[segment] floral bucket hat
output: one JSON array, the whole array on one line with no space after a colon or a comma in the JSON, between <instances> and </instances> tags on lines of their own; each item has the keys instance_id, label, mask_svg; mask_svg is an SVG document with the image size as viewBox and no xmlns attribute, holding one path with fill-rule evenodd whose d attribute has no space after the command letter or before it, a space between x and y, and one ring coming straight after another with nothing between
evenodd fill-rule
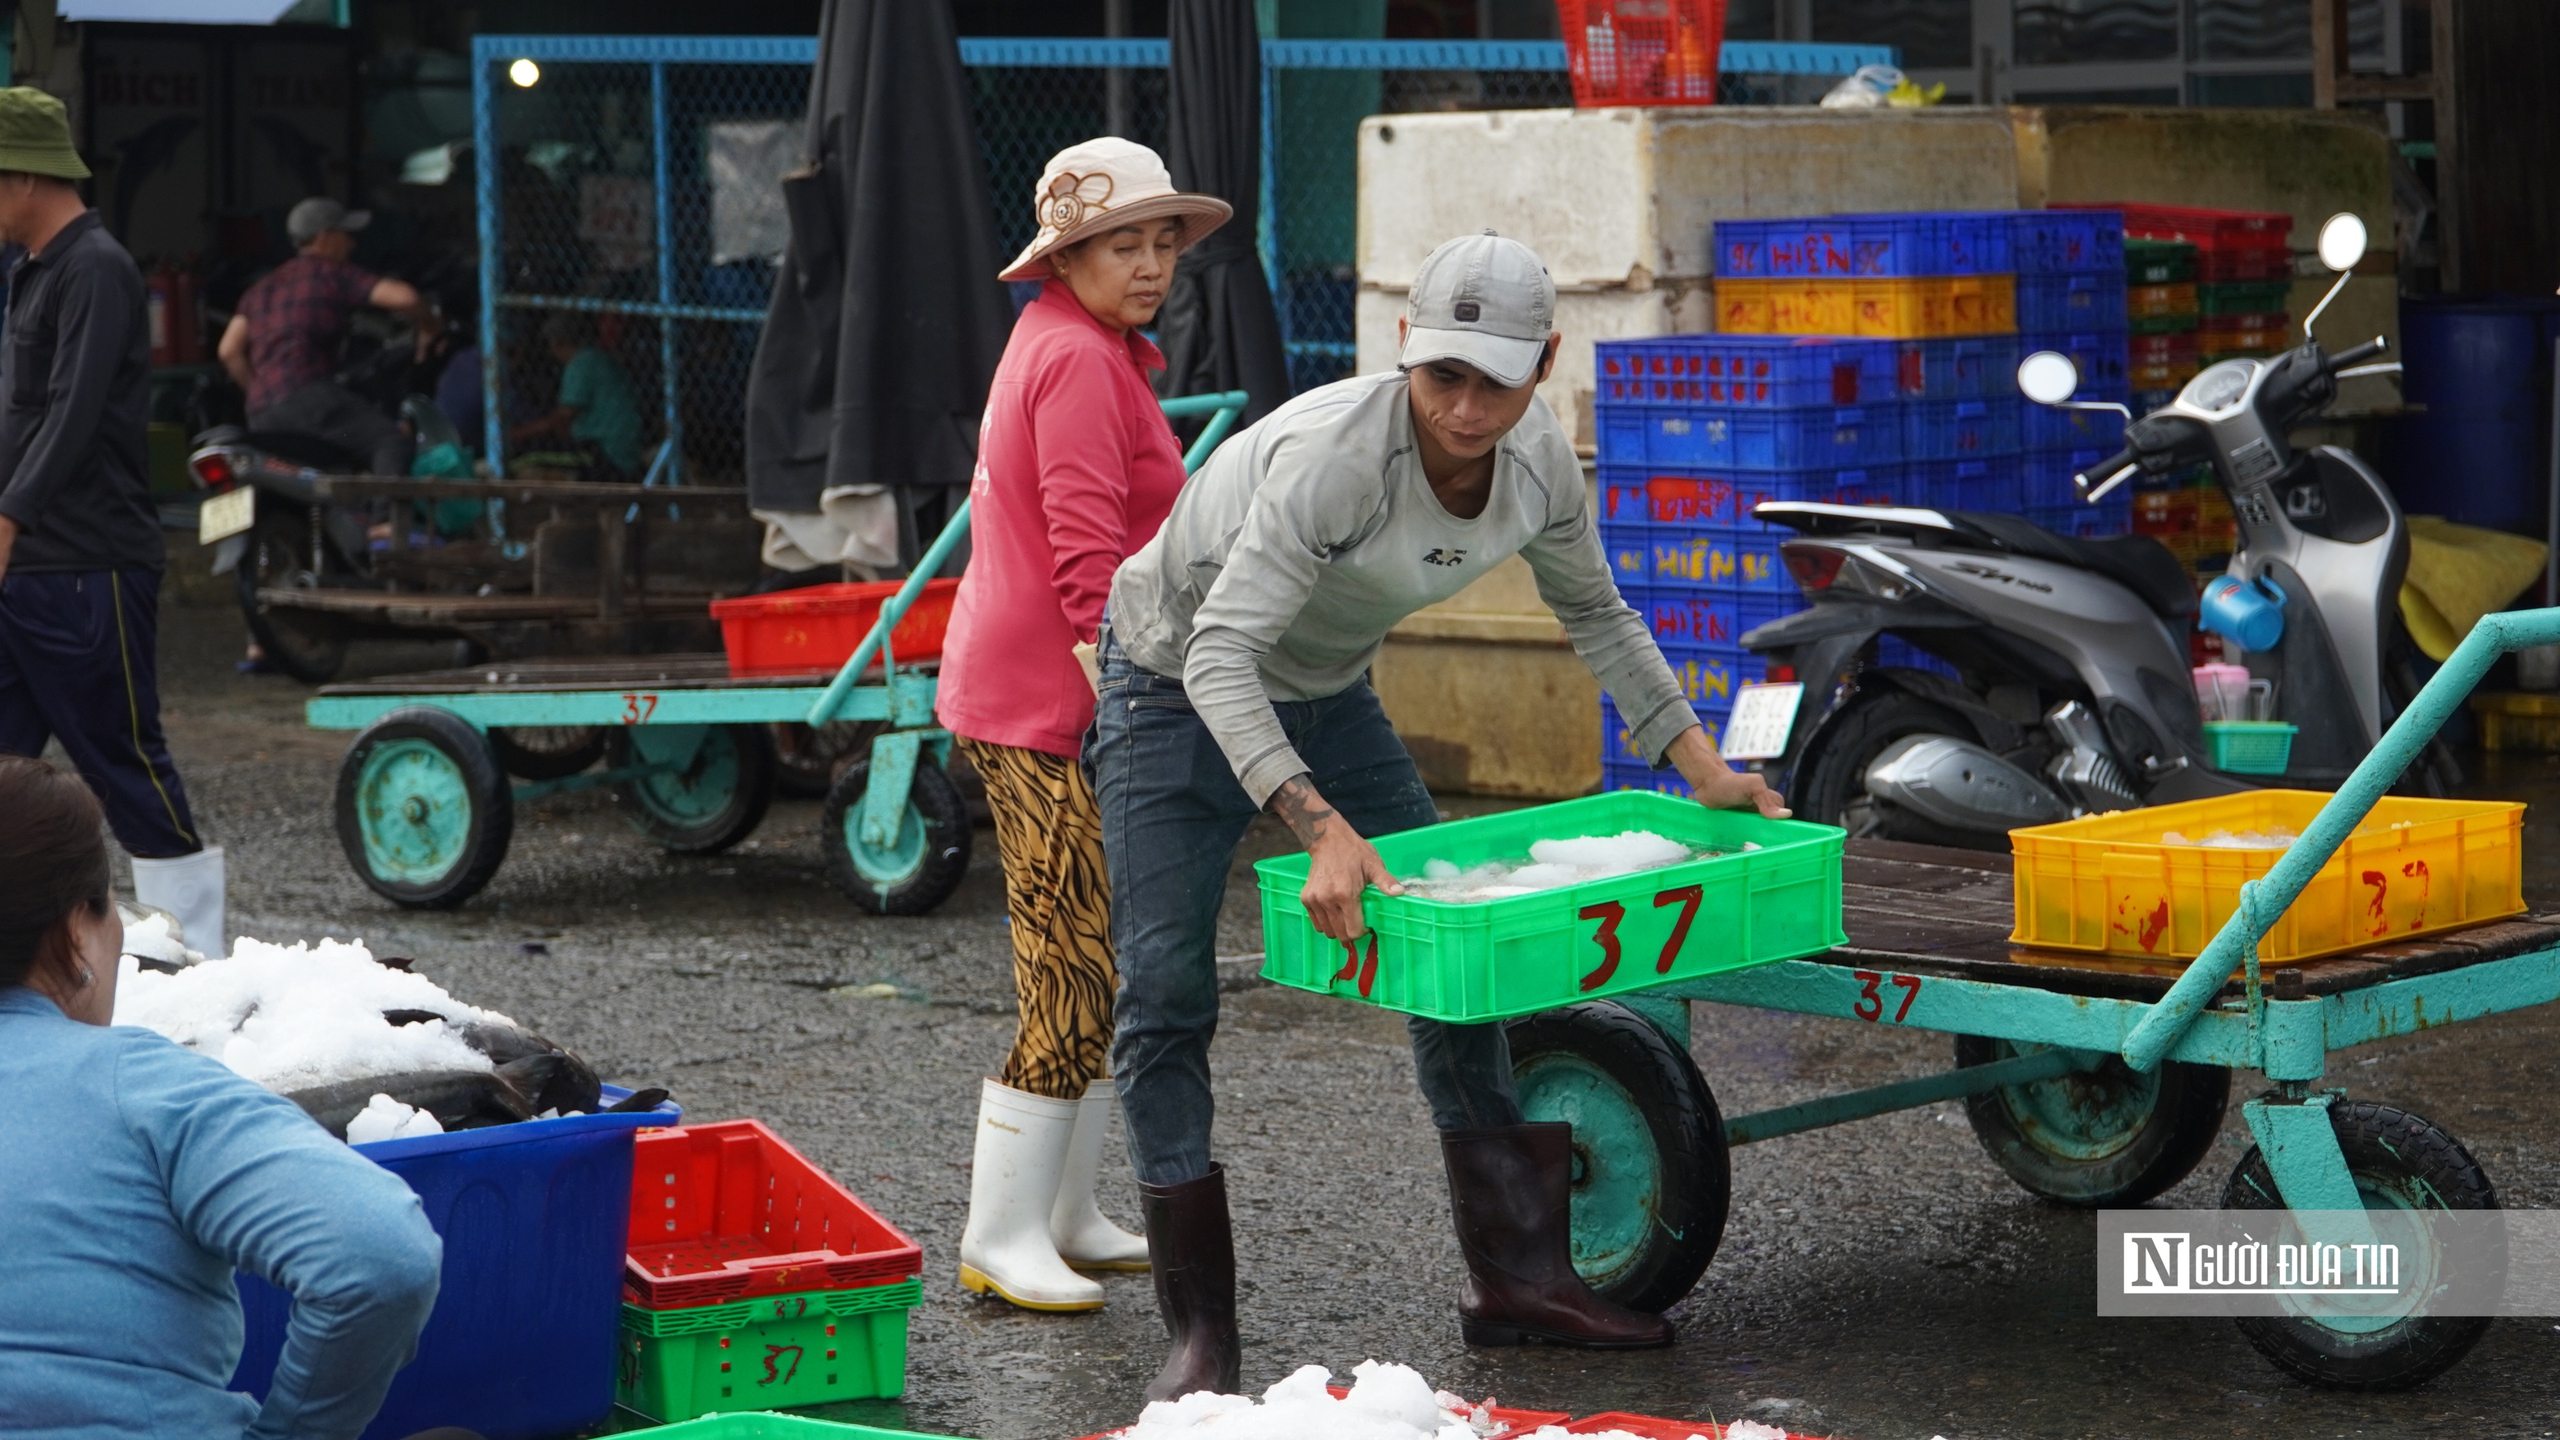
<instances>
[{"instance_id":1,"label":"floral bucket hat","mask_svg":"<svg viewBox=\"0 0 2560 1440\"><path fill-rule=\"evenodd\" d=\"M1040 228L1034 239L998 277L1006 282L1045 279L1052 273L1044 261L1058 249L1123 225L1171 216L1183 220L1178 248L1187 249L1231 218L1232 206L1217 197L1177 191L1161 158L1150 148L1116 137L1102 137L1062 150L1048 162L1035 188L1034 205Z\"/></svg>"}]
</instances>

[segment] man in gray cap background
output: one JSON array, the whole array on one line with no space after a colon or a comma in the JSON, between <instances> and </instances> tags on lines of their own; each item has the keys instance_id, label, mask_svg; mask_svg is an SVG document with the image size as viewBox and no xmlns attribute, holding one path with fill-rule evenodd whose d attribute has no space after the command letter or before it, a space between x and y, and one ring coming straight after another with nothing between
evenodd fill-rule
<instances>
[{"instance_id":1,"label":"man in gray cap background","mask_svg":"<svg viewBox=\"0 0 2560 1440\"><path fill-rule=\"evenodd\" d=\"M1099 707L1087 741L1113 889L1112 924L1121 982L1113 1056L1159 1295L1174 1347L1148 1398L1237 1388L1234 1257L1223 1173L1210 1157L1212 1102L1207 1054L1217 1017L1216 922L1234 848L1259 810L1284 819L1312 856L1303 900L1318 931L1346 944L1364 935L1363 889L1400 890L1366 837L1436 823L1438 811L1366 678L1388 629L1517 553L1648 758L1676 767L1705 805L1787 813L1762 778L1726 767L1648 630L1614 588L1576 454L1534 387L1555 361L1554 285L1534 252L1490 232L1446 242L1425 260L1410 296L1397 371L1348 379L1298 397L1221 446L1182 492L1160 533L1117 571L1099 644ZM1570 1127L1524 1122L1502 1027L1409 1020L1418 1078L1439 1129L1467 1281L1459 1312L1467 1342L1633 1348L1669 1343L1668 1323L1596 1297L1572 1270L1569 1242ZM1554 723L1590 726L1579 711Z\"/></svg>"},{"instance_id":2,"label":"man in gray cap background","mask_svg":"<svg viewBox=\"0 0 2560 1440\"><path fill-rule=\"evenodd\" d=\"M353 311L367 305L413 314L424 309L421 295L406 282L373 274L350 262L355 236L372 218L323 196L300 201L289 213L286 227L298 254L248 288L218 345L218 357L247 394L247 417L252 429L312 435L360 458L371 475L407 476L415 443L394 419L335 381L340 347Z\"/></svg>"}]
</instances>

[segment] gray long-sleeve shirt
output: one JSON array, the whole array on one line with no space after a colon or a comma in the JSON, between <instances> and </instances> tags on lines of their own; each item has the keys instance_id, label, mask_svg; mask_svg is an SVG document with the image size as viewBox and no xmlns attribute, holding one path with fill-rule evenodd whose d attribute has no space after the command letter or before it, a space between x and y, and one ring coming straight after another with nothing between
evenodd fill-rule
<instances>
[{"instance_id":1,"label":"gray long-sleeve shirt","mask_svg":"<svg viewBox=\"0 0 2560 1440\"><path fill-rule=\"evenodd\" d=\"M1307 767L1288 743L1271 703L1331 697L1360 682L1389 629L1410 614L1452 595L1511 553L1521 553L1577 652L1618 704L1639 750L1654 760L1697 719L1644 622L1618 595L1601 546L1577 459L1553 414L1541 400L1499 444L1488 503L1472 520L1450 516L1434 495L1420 463L1404 374L1391 372L1346 380L1301 395L1223 445L1184 490L1159 534L1120 566L1110 595L1110 629L1130 660L1154 673L1179 680L1255 804ZM1588 723L1588 717L1558 716L1557 725Z\"/></svg>"},{"instance_id":2,"label":"gray long-sleeve shirt","mask_svg":"<svg viewBox=\"0 0 2560 1440\"><path fill-rule=\"evenodd\" d=\"M149 341L143 282L134 260L88 210L15 268L0 359L0 511L22 528L10 561L11 571L75 571L163 565L165 549L149 487L146 434L149 376Z\"/></svg>"}]
</instances>

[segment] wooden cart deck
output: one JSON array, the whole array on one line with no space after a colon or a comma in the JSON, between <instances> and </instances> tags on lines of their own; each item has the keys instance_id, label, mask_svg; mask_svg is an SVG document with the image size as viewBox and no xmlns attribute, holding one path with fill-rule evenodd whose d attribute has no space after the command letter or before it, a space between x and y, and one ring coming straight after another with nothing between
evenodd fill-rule
<instances>
[{"instance_id":1,"label":"wooden cart deck","mask_svg":"<svg viewBox=\"0 0 2560 1440\"><path fill-rule=\"evenodd\" d=\"M2009 943L2014 916L2009 855L1896 842L1848 840L1844 858L1844 926L1849 939L1822 959L1872 968L2031 987L2063 993L2148 1001L2162 997L2190 962L2176 958L2142 959L2026 949ZM2560 914L2528 914L2419 939L2281 967L2301 977L2306 997L2328 995L2560 946ZM2241 993L2236 978L2222 993ZM2270 986L2279 970L2264 973Z\"/></svg>"},{"instance_id":2,"label":"wooden cart deck","mask_svg":"<svg viewBox=\"0 0 2560 1440\"><path fill-rule=\"evenodd\" d=\"M359 681L334 683L319 690L320 696L453 695L534 691L619 692L643 687L655 691L823 688L835 674L831 669L772 676L732 677L725 654L717 651L633 656L543 657L440 670L381 676ZM938 660L899 664L900 673L930 676L938 672Z\"/></svg>"}]
</instances>

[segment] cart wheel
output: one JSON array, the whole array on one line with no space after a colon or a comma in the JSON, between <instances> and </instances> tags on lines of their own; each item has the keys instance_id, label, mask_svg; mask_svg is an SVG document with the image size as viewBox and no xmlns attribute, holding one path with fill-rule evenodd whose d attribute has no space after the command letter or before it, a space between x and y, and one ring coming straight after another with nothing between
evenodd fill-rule
<instances>
[{"instance_id":1,"label":"cart wheel","mask_svg":"<svg viewBox=\"0 0 2560 1440\"><path fill-rule=\"evenodd\" d=\"M2171 1188L2195 1168L2218 1136L2228 1104L2229 1071L2220 1067L2166 1061L2150 1073L2135 1072L2120 1059L2108 1056L2097 1069L1968 1096L1967 1115L1981 1145L2007 1174L2029 1192L2063 1204L2092 1208L2137 1205ZM2049 1047L1959 1034L1954 1050L1958 1068L1980 1065Z\"/></svg>"},{"instance_id":2,"label":"cart wheel","mask_svg":"<svg viewBox=\"0 0 2560 1440\"><path fill-rule=\"evenodd\" d=\"M614 789L637 828L657 845L678 854L713 854L728 848L751 834L764 816L773 797L775 764L769 730L760 724L707 726L686 767L621 782ZM608 764L616 768L680 754L692 743L697 726L624 727L607 735Z\"/></svg>"},{"instance_id":3,"label":"cart wheel","mask_svg":"<svg viewBox=\"0 0 2560 1440\"><path fill-rule=\"evenodd\" d=\"M604 727L600 725L494 725L489 728L489 751L498 757L498 767L520 780L559 780L575 774L604 758Z\"/></svg>"},{"instance_id":4,"label":"cart wheel","mask_svg":"<svg viewBox=\"0 0 2560 1440\"><path fill-rule=\"evenodd\" d=\"M2489 1329L2490 1317L2413 1315L2356 1328L2306 1316L2245 1316L2235 1321L2245 1338L2276 1367L2304 1383L2323 1388L2353 1391L2404 1389L2424 1383L2455 1365ZM2451 1136L2421 1117L2377 1103L2341 1101L2330 1105L2330 1117L2348 1169L2369 1210L2500 1209L2492 1184L2474 1158ZM2285 1207L2259 1150L2253 1147L2242 1158L2222 1194L2225 1209L2277 1209ZM2422 1253L2409 1260L2406 1272L2423 1286L2430 1257Z\"/></svg>"},{"instance_id":5,"label":"cart wheel","mask_svg":"<svg viewBox=\"0 0 2560 1440\"><path fill-rule=\"evenodd\" d=\"M1710 1091L1688 1055L1641 1015L1618 1003L1592 1002L1514 1020L1507 1025L1515 1084L1524 1113L1532 1121L1567 1121L1573 1126L1572 1247L1575 1268L1595 1292L1623 1306L1657 1313L1684 1297L1695 1285L1719 1245L1730 1198L1730 1175L1723 1121Z\"/></svg>"},{"instance_id":6,"label":"cart wheel","mask_svg":"<svg viewBox=\"0 0 2560 1440\"><path fill-rule=\"evenodd\" d=\"M316 588L320 579L311 568L311 537L308 523L290 510L261 508L245 552L234 571L237 597L248 632L268 659L293 678L316 685L333 679L344 664L348 642L344 625L333 616L272 610L263 607L255 595L259 588Z\"/></svg>"},{"instance_id":7,"label":"cart wheel","mask_svg":"<svg viewBox=\"0 0 2560 1440\"><path fill-rule=\"evenodd\" d=\"M834 721L816 729L800 722L776 722L772 727L778 757L777 788L783 796L802 799L824 799L830 791L839 764L847 754L868 755L871 739L884 728L878 721Z\"/></svg>"},{"instance_id":8,"label":"cart wheel","mask_svg":"<svg viewBox=\"0 0 2560 1440\"><path fill-rule=\"evenodd\" d=\"M408 706L387 713L358 734L340 766L334 809L337 832L351 866L371 889L405 908L450 908L460 904L485 886L504 859L512 834L512 793L484 737L452 712L429 706Z\"/></svg>"},{"instance_id":9,"label":"cart wheel","mask_svg":"<svg viewBox=\"0 0 2560 1440\"><path fill-rule=\"evenodd\" d=\"M928 759L919 759L894 847L880 851L862 843L858 808L869 781L871 761L866 757L843 770L827 796L819 827L830 879L856 904L877 914L910 916L930 913L956 889L968 867L971 833L965 805L949 774Z\"/></svg>"}]
</instances>

